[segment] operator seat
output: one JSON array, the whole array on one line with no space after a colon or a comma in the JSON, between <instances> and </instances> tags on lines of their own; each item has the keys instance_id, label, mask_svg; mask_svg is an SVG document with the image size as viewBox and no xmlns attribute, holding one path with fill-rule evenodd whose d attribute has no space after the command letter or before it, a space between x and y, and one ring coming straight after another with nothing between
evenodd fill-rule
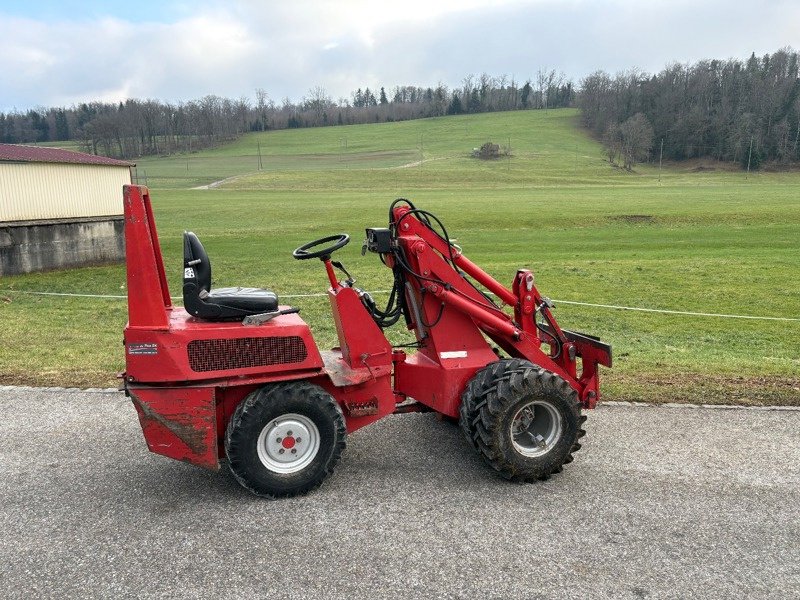
<instances>
[{"instance_id":1,"label":"operator seat","mask_svg":"<svg viewBox=\"0 0 800 600\"><path fill-rule=\"evenodd\" d=\"M185 309L192 315L201 319L215 321L239 319L250 315L278 311L278 296L270 290L255 288L222 288L211 291L211 266L207 253L197 236L192 232L184 232L184 263L183 296Z\"/></svg>"}]
</instances>

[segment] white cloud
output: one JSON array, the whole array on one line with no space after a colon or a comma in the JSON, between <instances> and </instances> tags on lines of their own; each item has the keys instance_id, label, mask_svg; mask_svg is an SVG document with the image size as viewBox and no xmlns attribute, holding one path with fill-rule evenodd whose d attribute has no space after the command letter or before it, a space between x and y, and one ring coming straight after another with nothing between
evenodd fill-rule
<instances>
[{"instance_id":1,"label":"white cloud","mask_svg":"<svg viewBox=\"0 0 800 600\"><path fill-rule=\"evenodd\" d=\"M744 7L720 0L655 2L566 0L560 1L413 0L382 2L372 0L268 2L240 0L202 4L171 23L134 23L118 18L49 22L0 16L0 110L64 104L94 99L117 100L132 96L184 100L212 93L231 97L252 96L255 88L265 88L275 101L285 96L298 100L311 87L323 85L334 98L347 95L357 87L406 84L434 85L440 80L455 86L469 73L509 74L523 81L541 67L560 69L576 79L600 67L612 71L634 66L653 71L673 60L686 61L709 57L747 56L752 50L760 54L789 44L800 48L800 7L795 3L753 0Z\"/></svg>"}]
</instances>

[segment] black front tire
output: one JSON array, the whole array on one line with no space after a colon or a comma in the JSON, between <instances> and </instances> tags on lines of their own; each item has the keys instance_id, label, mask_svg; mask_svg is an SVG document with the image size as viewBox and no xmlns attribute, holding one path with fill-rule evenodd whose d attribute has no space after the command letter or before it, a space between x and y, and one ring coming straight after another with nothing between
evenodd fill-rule
<instances>
[{"instance_id":1,"label":"black front tire","mask_svg":"<svg viewBox=\"0 0 800 600\"><path fill-rule=\"evenodd\" d=\"M346 427L342 411L333 397L318 386L305 381L293 381L264 386L247 396L237 407L226 428L225 445L230 470L238 482L256 495L269 498L289 497L304 494L320 486L324 479L332 473L346 445ZM311 442L313 447L303 446Z\"/></svg>"},{"instance_id":2,"label":"black front tire","mask_svg":"<svg viewBox=\"0 0 800 600\"><path fill-rule=\"evenodd\" d=\"M488 392L496 387L498 382L509 377L525 365L532 365L527 361L520 359L501 359L486 366L477 372L469 382L466 389L462 394L459 419L459 423L468 442L474 449L478 450L475 440L476 434L475 426L479 417L479 410L485 403Z\"/></svg>"},{"instance_id":3,"label":"black front tire","mask_svg":"<svg viewBox=\"0 0 800 600\"><path fill-rule=\"evenodd\" d=\"M577 392L560 376L519 358L495 362L476 373L462 396L460 425L470 443L490 466L503 477L511 481L530 482L547 479L553 474L563 471L563 465L573 461L572 454L582 447L577 440L586 433L580 426L585 420L580 411ZM539 416L529 422L530 433L520 435L519 416L527 407L534 408L532 415L539 411ZM534 436L539 436L541 450L537 447Z\"/></svg>"}]
</instances>

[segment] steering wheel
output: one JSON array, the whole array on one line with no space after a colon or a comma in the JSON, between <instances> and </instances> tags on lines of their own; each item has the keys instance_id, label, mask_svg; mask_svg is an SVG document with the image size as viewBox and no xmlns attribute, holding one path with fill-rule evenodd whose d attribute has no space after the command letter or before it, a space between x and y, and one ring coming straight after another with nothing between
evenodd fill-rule
<instances>
[{"instance_id":1,"label":"steering wheel","mask_svg":"<svg viewBox=\"0 0 800 600\"><path fill-rule=\"evenodd\" d=\"M314 258L320 258L324 260L329 257L335 251L340 249L349 243L351 237L347 234L338 234L329 236L312 241L294 250L292 255L295 259L304 260ZM313 248L330 242L335 242L330 245L318 250L310 251Z\"/></svg>"}]
</instances>

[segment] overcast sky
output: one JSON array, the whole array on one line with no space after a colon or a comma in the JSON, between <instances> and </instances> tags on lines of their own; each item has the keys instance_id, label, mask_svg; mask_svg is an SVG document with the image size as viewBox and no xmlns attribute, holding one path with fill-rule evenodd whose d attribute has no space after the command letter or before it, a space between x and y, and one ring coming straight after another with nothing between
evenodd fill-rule
<instances>
[{"instance_id":1,"label":"overcast sky","mask_svg":"<svg viewBox=\"0 0 800 600\"><path fill-rule=\"evenodd\" d=\"M404 85L434 86L441 81L452 88L469 73L512 76L519 81L534 77L538 68L557 69L575 80L600 68L610 72L634 67L653 72L670 62L764 54L788 45L800 49L800 0L667 0L332 0L192 0L81 1L75 0L0 1L0 111L64 105L90 100L118 100L129 97L182 101L210 94L254 99L254 89L263 87L277 103L285 96L298 101L314 86L324 87L333 98L348 97L356 88Z\"/></svg>"}]
</instances>

